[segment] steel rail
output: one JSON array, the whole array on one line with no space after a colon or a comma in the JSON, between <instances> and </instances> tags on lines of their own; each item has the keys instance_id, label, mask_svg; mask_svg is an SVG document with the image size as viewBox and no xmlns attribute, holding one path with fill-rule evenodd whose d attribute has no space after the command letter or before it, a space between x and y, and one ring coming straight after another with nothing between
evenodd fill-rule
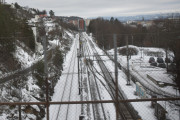
<instances>
[{"instance_id":1,"label":"steel rail","mask_svg":"<svg viewBox=\"0 0 180 120\"><path fill-rule=\"evenodd\" d=\"M114 103L117 101L115 100L98 100L96 101L65 101L49 102L48 104L51 105L66 104L92 104L107 103ZM180 97L176 98L159 98L143 99L134 99L118 100L120 103L138 102L143 102L158 101L177 101L175 100L179 101L180 99ZM3 105L47 105L47 103L48 102L0 102L0 106Z\"/></svg>"},{"instance_id":2,"label":"steel rail","mask_svg":"<svg viewBox=\"0 0 180 120\"><path fill-rule=\"evenodd\" d=\"M73 81L73 76L72 74L71 83L70 91L68 99L70 100L71 98L72 89L73 83L72 85ZM75 64L77 61L76 57L77 51L76 52L77 46L77 44L74 51L75 51L74 55L75 53L75 58L73 66L73 72L75 68ZM68 104L67 109L66 116L66 120L68 120L69 108L70 110L69 106L70 107Z\"/></svg>"},{"instance_id":3,"label":"steel rail","mask_svg":"<svg viewBox=\"0 0 180 120\"><path fill-rule=\"evenodd\" d=\"M68 69L68 72L70 72L72 66L71 65L73 61L74 60L74 64L73 64L73 71L74 71L74 67L75 67L75 60L74 60L74 57L76 57L76 54L75 54L77 51L76 50L73 51L73 55L72 54L71 61L70 61L70 64ZM65 84L63 89L63 92L61 97L61 102L63 100L63 97L65 93L65 90L66 90L66 85L67 85L68 81L67 79L69 78L69 74L67 74L67 76L66 76L66 81L65 81ZM56 120L58 120L59 114L60 114L61 106L60 104L58 109L58 112L56 117ZM71 87L70 88L72 87L72 79L73 79L73 77L71 78ZM74 46L75 48L77 47L76 44L74 43ZM66 113L68 112L68 109ZM66 117L67 117L67 114L66 114ZM73 76L73 74L71 74ZM67 97L70 98L70 97ZM71 91L70 92L71 93ZM70 96L70 95L69 95ZM68 105L69 106L69 105Z\"/></svg>"},{"instance_id":4,"label":"steel rail","mask_svg":"<svg viewBox=\"0 0 180 120\"><path fill-rule=\"evenodd\" d=\"M96 87L99 99L102 100L100 93L100 92L96 78L94 75L93 73L93 75L94 79L93 79L96 85ZM102 113L103 111L104 120L106 120L106 116L103 104L101 102ZM86 43L85 45L87 46L85 47L87 51L88 57L90 57L90 52L89 47ZM89 62L88 64L88 68L92 70L93 69L91 65L90 64ZM90 71L93 72L95 71ZM90 81L89 80L89 82L90 82Z\"/></svg>"},{"instance_id":5,"label":"steel rail","mask_svg":"<svg viewBox=\"0 0 180 120\"><path fill-rule=\"evenodd\" d=\"M122 119L136 119L140 117L138 116L137 113L133 107L129 104L119 104L119 110L120 108L119 114L121 115ZM113 86L111 87L115 88L115 83L110 73L108 74L105 74L103 73L106 78L106 79L108 83L108 85ZM91 40L90 43L92 49L93 47L93 50L96 55L96 59L101 60L101 58L102 57L98 56L98 53L95 48L93 43L92 42ZM102 71L106 71L108 73L108 70L104 64L103 61L100 61L98 62ZM124 97L119 89L119 99L124 99ZM114 95L113 99L115 99L115 92L114 94L115 90L111 90L113 95Z\"/></svg>"}]
</instances>

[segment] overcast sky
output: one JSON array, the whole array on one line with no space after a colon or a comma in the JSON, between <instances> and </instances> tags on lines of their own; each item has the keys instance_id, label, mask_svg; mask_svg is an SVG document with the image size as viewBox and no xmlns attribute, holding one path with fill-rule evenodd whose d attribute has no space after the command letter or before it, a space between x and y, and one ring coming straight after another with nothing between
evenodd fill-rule
<instances>
[{"instance_id":1,"label":"overcast sky","mask_svg":"<svg viewBox=\"0 0 180 120\"><path fill-rule=\"evenodd\" d=\"M154 13L162 13L170 11L176 12L180 12L180 0L4 0L8 3L14 3L16 2L22 6L28 6L31 8L37 8L41 10L46 10L48 13L50 9L54 11L56 16L78 16L86 18L90 17L115 16L125 16L138 15L142 15Z\"/></svg>"}]
</instances>

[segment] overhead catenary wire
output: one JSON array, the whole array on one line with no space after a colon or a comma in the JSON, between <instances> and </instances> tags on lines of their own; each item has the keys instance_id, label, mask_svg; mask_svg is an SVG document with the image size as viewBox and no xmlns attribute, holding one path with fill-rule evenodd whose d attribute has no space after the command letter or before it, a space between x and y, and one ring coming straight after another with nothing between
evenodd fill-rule
<instances>
[{"instance_id":1,"label":"overhead catenary wire","mask_svg":"<svg viewBox=\"0 0 180 120\"><path fill-rule=\"evenodd\" d=\"M100 100L102 100L100 93L100 92L96 78L100 79L94 75L94 72L92 66L93 68L93 64L91 67L90 63L91 64L88 60L87 63L88 61L87 65L92 74L93 74L94 80L96 87L98 95ZM101 102L101 106L103 114L105 120L107 119L106 116L103 104ZM89 48L87 45L86 48L86 49L89 57L90 52ZM93 81L90 82L89 80L89 84ZM103 84L105 83L100 83ZM101 81L100 80L100 82L101 82ZM105 86L105 85L104 84L104 86ZM91 88L90 87L90 89L91 89ZM94 113L94 110L93 111Z\"/></svg>"},{"instance_id":2,"label":"overhead catenary wire","mask_svg":"<svg viewBox=\"0 0 180 120\"><path fill-rule=\"evenodd\" d=\"M109 78L107 78L105 78L106 83L107 81L107 86L106 87L104 86L107 90L112 98L112 99L115 98L115 94L114 96L113 92L115 89L115 87L112 87L115 85L114 81L109 81ZM97 55L96 58L97 59L101 60L100 55L99 57L93 43L91 41L90 46L92 47L93 53ZM99 64L101 69L101 70L104 69L107 71L108 75L110 75L111 76L110 78L112 79L113 79L112 76L110 74L109 71L106 67L102 68L102 65L101 67L102 63L101 66L100 63L99 63L100 61L97 63ZM125 116L124 112L121 111L120 113L122 118L125 118ZM117 96L121 98L123 96L121 94L117 94L119 95ZM104 70L103 73L104 77L107 77L105 73L104 75ZM104 64L102 61L103 64L105 66ZM122 108L122 105L121 106Z\"/></svg>"},{"instance_id":3,"label":"overhead catenary wire","mask_svg":"<svg viewBox=\"0 0 180 120\"><path fill-rule=\"evenodd\" d=\"M34 36L28 36L20 37L16 37L14 36L10 37L2 36L4 37L0 36L0 39L13 39L17 38L15 39L20 38L32 38L30 37L34 38Z\"/></svg>"},{"instance_id":4,"label":"overhead catenary wire","mask_svg":"<svg viewBox=\"0 0 180 120\"><path fill-rule=\"evenodd\" d=\"M118 36L125 35L126 36L130 35L128 36L142 35L155 35L166 34L179 33L180 33L180 31L176 31L172 32L149 32L145 33L147 32L143 33L144 32L138 33L123 33L115 34ZM101 38L102 34L104 35L102 36L113 36L114 33L105 34L105 33L98 33L100 34L95 34L91 35L94 37L95 36L100 36Z\"/></svg>"},{"instance_id":5,"label":"overhead catenary wire","mask_svg":"<svg viewBox=\"0 0 180 120\"><path fill-rule=\"evenodd\" d=\"M122 33L116 34L117 36L124 35L128 35L132 36L139 35L154 35L165 34L180 33L180 31L175 31L171 32L152 32L142 33L144 32L138 33ZM19 35L19 37L13 36L7 36L9 37L5 36L1 36L0 34L0 39L4 39L15 38L23 38L36 37L34 36L24 36L20 37ZM113 36L114 33L104 34L106 33L98 33L100 34L93 34L93 36L102 36L102 35L103 34L103 36L109 36Z\"/></svg>"}]
</instances>

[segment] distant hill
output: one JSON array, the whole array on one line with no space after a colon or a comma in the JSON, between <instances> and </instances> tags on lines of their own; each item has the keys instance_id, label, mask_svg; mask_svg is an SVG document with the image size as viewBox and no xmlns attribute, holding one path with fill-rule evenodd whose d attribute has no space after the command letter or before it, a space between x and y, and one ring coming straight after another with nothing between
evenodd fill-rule
<instances>
[{"instance_id":1,"label":"distant hill","mask_svg":"<svg viewBox=\"0 0 180 120\"><path fill-rule=\"evenodd\" d=\"M83 19L83 18L76 16L56 16L56 17L65 21L73 20L82 19Z\"/></svg>"},{"instance_id":2,"label":"distant hill","mask_svg":"<svg viewBox=\"0 0 180 120\"><path fill-rule=\"evenodd\" d=\"M171 17L175 18L180 17L180 13L178 12L174 12L176 13L163 13L155 14L143 15L129 16L123 16L113 17L116 18L121 21L123 22L131 20L132 21L139 21L144 19L145 20L153 20L158 19L173 18ZM102 17L102 18L110 20L111 16L105 16L107 17ZM96 17L92 18L90 19L96 19L94 18Z\"/></svg>"}]
</instances>

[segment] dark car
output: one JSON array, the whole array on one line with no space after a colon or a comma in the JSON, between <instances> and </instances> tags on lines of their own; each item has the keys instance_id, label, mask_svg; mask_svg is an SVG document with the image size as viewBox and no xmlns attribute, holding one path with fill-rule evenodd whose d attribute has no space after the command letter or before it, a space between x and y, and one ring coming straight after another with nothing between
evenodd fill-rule
<instances>
[{"instance_id":1,"label":"dark car","mask_svg":"<svg viewBox=\"0 0 180 120\"><path fill-rule=\"evenodd\" d=\"M157 67L157 62L153 62L149 65Z\"/></svg>"},{"instance_id":2,"label":"dark car","mask_svg":"<svg viewBox=\"0 0 180 120\"><path fill-rule=\"evenodd\" d=\"M154 57L150 57L149 59L149 63L151 63L155 62L155 61Z\"/></svg>"},{"instance_id":3,"label":"dark car","mask_svg":"<svg viewBox=\"0 0 180 120\"><path fill-rule=\"evenodd\" d=\"M158 63L164 63L164 61L162 57L158 57L157 60Z\"/></svg>"},{"instance_id":4,"label":"dark car","mask_svg":"<svg viewBox=\"0 0 180 120\"><path fill-rule=\"evenodd\" d=\"M166 68L166 67L165 63L160 63L159 62L158 67L165 68Z\"/></svg>"}]
</instances>

